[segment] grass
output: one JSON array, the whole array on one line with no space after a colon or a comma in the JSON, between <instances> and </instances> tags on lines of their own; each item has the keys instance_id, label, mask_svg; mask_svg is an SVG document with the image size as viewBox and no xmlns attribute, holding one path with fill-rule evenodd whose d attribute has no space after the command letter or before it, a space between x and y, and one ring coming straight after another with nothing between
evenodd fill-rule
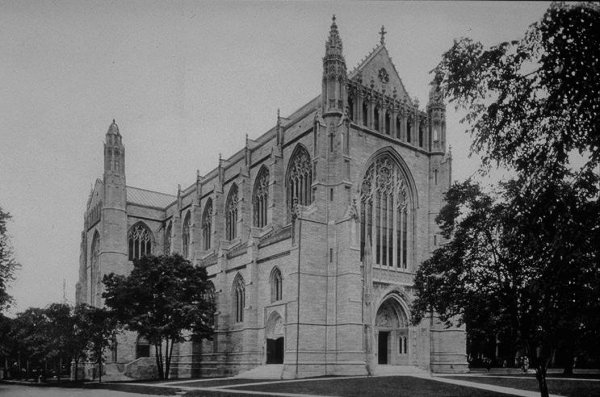
<instances>
[{"instance_id":1,"label":"grass","mask_svg":"<svg viewBox=\"0 0 600 397\"><path fill-rule=\"evenodd\" d=\"M437 381L405 376L388 377L350 378L343 378L331 380L319 380L299 382L293 382L242 387L227 389L233 391L237 389L257 391L325 395L351 397L373 396L384 397L425 397L440 396L463 397L507 397L504 394L472 388L442 383ZM200 393L190 392L186 396L205 396Z\"/></svg>"},{"instance_id":2,"label":"grass","mask_svg":"<svg viewBox=\"0 0 600 397\"><path fill-rule=\"evenodd\" d=\"M600 381L571 380L556 378L547 379L548 387L550 394L557 394L570 397L595 397L600 396ZM495 377L483 376L485 377L468 377L452 376L451 379L457 379L480 383L495 385L533 391L539 391L539 386L537 380L533 375L524 375L518 378L511 378L499 376Z\"/></svg>"}]
</instances>

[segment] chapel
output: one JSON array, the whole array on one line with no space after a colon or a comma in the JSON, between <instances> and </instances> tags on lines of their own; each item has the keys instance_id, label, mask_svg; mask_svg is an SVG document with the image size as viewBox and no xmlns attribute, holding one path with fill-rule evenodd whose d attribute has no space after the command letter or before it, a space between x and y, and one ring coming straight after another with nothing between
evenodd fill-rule
<instances>
[{"instance_id":1,"label":"chapel","mask_svg":"<svg viewBox=\"0 0 600 397\"><path fill-rule=\"evenodd\" d=\"M132 261L145 255L179 253L208 272L216 307L214 338L200 343L186 342L175 346L171 377L226 376L268 366L282 379L326 375L366 375L385 367L412 367L435 372L463 372L467 370L465 328L447 328L433 315L414 326L410 316L415 271L443 241L435 219L444 203L442 197L451 184L451 153L447 150L445 108L438 85L432 84L426 107L409 95L387 51L383 27L379 44L352 70L347 69L340 33L334 16L329 32L322 61L322 91L312 100L285 117L278 113L274 127L255 139L246 138L245 146L228 158L220 158L216 167L171 195L126 185L124 134L114 120L107 130L104 146L104 173L91 190L84 216L76 302L102 306L102 276L110 273L125 274L132 269ZM107 362L129 377L143 378L153 364L152 351L146 339L127 332L119 337Z\"/></svg>"}]
</instances>

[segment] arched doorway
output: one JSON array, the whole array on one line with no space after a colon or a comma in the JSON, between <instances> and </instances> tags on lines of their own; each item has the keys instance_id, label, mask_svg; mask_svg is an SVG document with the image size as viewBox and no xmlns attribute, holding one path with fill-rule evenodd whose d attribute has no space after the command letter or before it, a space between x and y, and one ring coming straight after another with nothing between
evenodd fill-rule
<instances>
[{"instance_id":1,"label":"arched doorway","mask_svg":"<svg viewBox=\"0 0 600 397\"><path fill-rule=\"evenodd\" d=\"M284 330L282 318L277 312L273 312L269 317L266 326L265 335L266 333L266 364L283 364L285 344L284 343Z\"/></svg>"},{"instance_id":2,"label":"arched doorway","mask_svg":"<svg viewBox=\"0 0 600 397\"><path fill-rule=\"evenodd\" d=\"M381 365L409 365L409 350L408 317L406 312L400 303L399 298L395 296L391 296L384 300L377 312L375 323L375 337L377 344L377 363Z\"/></svg>"}]
</instances>

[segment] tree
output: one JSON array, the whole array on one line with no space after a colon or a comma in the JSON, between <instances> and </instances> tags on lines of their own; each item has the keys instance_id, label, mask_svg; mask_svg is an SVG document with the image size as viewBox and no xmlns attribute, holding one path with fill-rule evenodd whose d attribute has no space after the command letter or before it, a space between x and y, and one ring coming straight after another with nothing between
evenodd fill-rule
<instances>
[{"instance_id":1,"label":"tree","mask_svg":"<svg viewBox=\"0 0 600 397\"><path fill-rule=\"evenodd\" d=\"M154 347L158 371L160 379L168 379L174 343L179 343L185 341L184 332L190 330L194 339L209 338L213 332L212 319L214 312L212 300L208 298L209 286L205 268L195 267L187 260L178 254L170 256L146 256L134 262L134 267L129 276L111 274L104 277L106 291L103 295L106 306L110 308L120 323L130 330L148 339Z\"/></svg>"},{"instance_id":2,"label":"tree","mask_svg":"<svg viewBox=\"0 0 600 397\"><path fill-rule=\"evenodd\" d=\"M77 366L80 359L88 357L98 365L99 373L99 383L102 379L102 367L105 350L110 347L117 332L117 320L109 310L102 308L81 304L76 307L74 316L75 320L75 328L73 348L79 353L74 355L77 378Z\"/></svg>"},{"instance_id":3,"label":"tree","mask_svg":"<svg viewBox=\"0 0 600 397\"><path fill-rule=\"evenodd\" d=\"M524 174L541 174L551 178L558 168L566 164L576 167L569 159L574 152L585 156L578 169L591 170L600 165L600 80L597 75L600 67L600 7L597 3L573 4L553 3L539 22L532 24L522 39L499 44L486 49L482 44L469 38L461 38L443 55L442 60L434 70L437 82L446 96L459 109L466 111L465 121L469 124L469 130L473 137L472 150L481 154L485 165L498 164L513 167Z\"/></svg>"},{"instance_id":4,"label":"tree","mask_svg":"<svg viewBox=\"0 0 600 397\"><path fill-rule=\"evenodd\" d=\"M597 199L599 177L588 173L589 179L578 181L586 186L572 185L561 178L536 184L524 177L501 184L497 196L483 192L480 186L469 181L453 185L446 194L446 203L437 219L444 238L449 239L448 243L436 250L431 258L423 263L415 277L416 298L412 308L414 322L418 323L424 316L433 311L439 314L441 320L450 323L456 319L477 330L489 330L511 336L519 347L532 359L542 396L547 396L546 371L553 349L566 344L575 349L579 342L597 346L600 335L598 331L600 306L597 298L600 294L600 217L600 204Z\"/></svg>"},{"instance_id":5,"label":"tree","mask_svg":"<svg viewBox=\"0 0 600 397\"><path fill-rule=\"evenodd\" d=\"M13 251L7 231L7 223L11 218L10 213L2 211L2 207L0 207L0 312L11 303L11 298L7 291L7 287L10 281L14 281L14 274L20 265L15 260L13 256Z\"/></svg>"}]
</instances>

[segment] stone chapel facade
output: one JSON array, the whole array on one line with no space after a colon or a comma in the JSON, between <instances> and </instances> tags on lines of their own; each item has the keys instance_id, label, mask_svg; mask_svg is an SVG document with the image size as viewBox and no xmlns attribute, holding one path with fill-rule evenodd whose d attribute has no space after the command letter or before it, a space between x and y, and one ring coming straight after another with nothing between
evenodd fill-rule
<instances>
[{"instance_id":1,"label":"stone chapel facade","mask_svg":"<svg viewBox=\"0 0 600 397\"><path fill-rule=\"evenodd\" d=\"M205 175L197 175L196 182L172 195L126 186L125 149L117 123L110 124L104 147L104 178L97 180L88 200L82 235L77 301L101 306L102 275L113 272L123 274L131 270L132 260L146 254L180 253L198 266L205 266L213 285L217 308L214 339L201 344L185 343L176 346L172 375L180 377L235 374L264 364L281 364L282 378L340 374L368 374L379 365L414 366L437 372L459 372L467 370L464 329L446 328L433 317L411 326L409 308L415 270L442 241L435 220L451 181L451 155L446 149L445 109L438 87L432 86L427 107L421 109L417 100L410 98L388 54L382 32L380 44L352 71L348 73L334 16L323 58L322 93L288 117L277 116L276 125L257 139L246 139L246 146ZM107 360L124 365L134 377L136 364L150 353L146 342L129 333L119 338L118 349Z\"/></svg>"}]
</instances>

